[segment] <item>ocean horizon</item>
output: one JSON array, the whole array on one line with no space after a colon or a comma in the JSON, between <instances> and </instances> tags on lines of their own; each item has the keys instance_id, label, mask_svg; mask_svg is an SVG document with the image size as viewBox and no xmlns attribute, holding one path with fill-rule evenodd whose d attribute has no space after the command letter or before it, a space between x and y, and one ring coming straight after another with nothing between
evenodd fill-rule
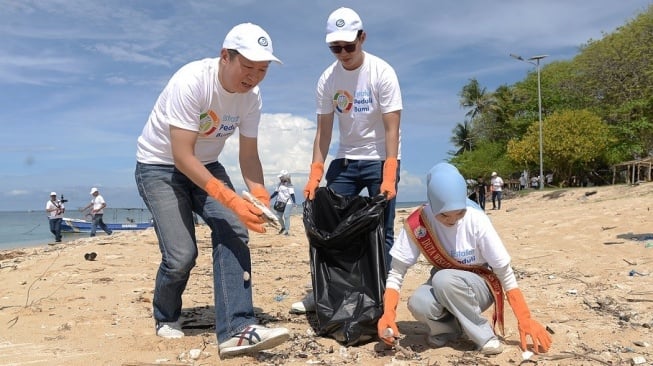
<instances>
[{"instance_id":1,"label":"ocean horizon","mask_svg":"<svg viewBox=\"0 0 653 366\"><path fill-rule=\"evenodd\" d=\"M28 210L24 211L0 211L0 250L8 250L43 246L54 242L54 236L49 230L49 222L44 210ZM131 218L137 222L145 222L151 220L151 215L146 208L106 208L103 220L107 223L127 223ZM63 242L74 240L88 236L88 233L63 233ZM396 209L405 209L419 206L423 202L397 202ZM81 212L67 210L64 216L70 218L83 219L85 215ZM301 214L302 205L296 205L293 210L293 214ZM98 235L104 235L103 230L98 230Z\"/></svg>"}]
</instances>

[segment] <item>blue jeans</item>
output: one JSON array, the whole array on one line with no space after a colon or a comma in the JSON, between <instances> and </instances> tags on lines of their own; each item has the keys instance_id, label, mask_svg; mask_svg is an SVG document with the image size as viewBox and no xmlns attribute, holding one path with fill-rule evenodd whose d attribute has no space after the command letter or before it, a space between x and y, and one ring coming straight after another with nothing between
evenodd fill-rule
<instances>
[{"instance_id":1,"label":"blue jeans","mask_svg":"<svg viewBox=\"0 0 653 366\"><path fill-rule=\"evenodd\" d=\"M51 233L55 236L55 241L59 243L62 239L61 230L62 218L55 218L53 219L49 219L49 224Z\"/></svg>"},{"instance_id":2,"label":"blue jeans","mask_svg":"<svg viewBox=\"0 0 653 366\"><path fill-rule=\"evenodd\" d=\"M501 209L502 191L492 191L492 199L493 209Z\"/></svg>"},{"instance_id":3,"label":"blue jeans","mask_svg":"<svg viewBox=\"0 0 653 366\"><path fill-rule=\"evenodd\" d=\"M326 185L334 191L342 195L349 196L359 195L366 187L368 196L372 197L380 194L380 188L383 177L383 167L384 161L366 160L334 159L330 164L326 174ZM396 197L389 201L384 212L385 244L386 268L390 269L390 263L391 257L389 252L394 242L394 221L395 215ZM399 182L400 161L398 162L396 181L395 190Z\"/></svg>"},{"instance_id":4,"label":"blue jeans","mask_svg":"<svg viewBox=\"0 0 653 366\"><path fill-rule=\"evenodd\" d=\"M292 204L290 199L287 203L283 212L278 211L274 210L274 212L279 220L281 227L279 233L285 232L286 235L289 235L290 222L290 218L291 214L294 204Z\"/></svg>"},{"instance_id":5,"label":"blue jeans","mask_svg":"<svg viewBox=\"0 0 653 366\"><path fill-rule=\"evenodd\" d=\"M191 270L195 266L198 253L193 215L194 212L201 217L211 229L216 335L220 344L250 325L257 323L253 307L251 280L251 259L248 244L249 238L247 229L233 212L211 197L173 166L165 165L136 164L135 177L139 192L152 215L162 257L156 278L153 300L153 315L157 322L178 322L182 308L182 295L188 282ZM207 169L227 186L233 190L233 186L223 166L216 162L205 165ZM245 273L249 274L245 280Z\"/></svg>"},{"instance_id":6,"label":"blue jeans","mask_svg":"<svg viewBox=\"0 0 653 366\"><path fill-rule=\"evenodd\" d=\"M91 229L90 236L93 237L96 235L96 230L98 226L108 235L112 235L112 232L103 221L103 214L94 214L92 218L92 224Z\"/></svg>"}]
</instances>

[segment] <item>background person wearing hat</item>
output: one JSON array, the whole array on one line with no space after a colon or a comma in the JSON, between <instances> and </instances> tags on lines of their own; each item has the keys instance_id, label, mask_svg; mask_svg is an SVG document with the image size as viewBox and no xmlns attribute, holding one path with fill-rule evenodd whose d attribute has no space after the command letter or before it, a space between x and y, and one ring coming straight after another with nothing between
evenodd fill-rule
<instances>
[{"instance_id":1,"label":"background person wearing hat","mask_svg":"<svg viewBox=\"0 0 653 366\"><path fill-rule=\"evenodd\" d=\"M502 191L504 184L504 182L500 176L496 172L492 172L491 177L490 185L492 198L492 203L493 205L492 210L500 210L501 208L502 195Z\"/></svg>"},{"instance_id":2,"label":"background person wearing hat","mask_svg":"<svg viewBox=\"0 0 653 366\"><path fill-rule=\"evenodd\" d=\"M62 242L61 227L62 222L64 211L65 213L65 207L63 202L57 199L57 192L50 192L50 199L47 201L45 209L47 213L49 221L49 225L51 233L55 236L55 242Z\"/></svg>"},{"instance_id":3,"label":"background person wearing hat","mask_svg":"<svg viewBox=\"0 0 653 366\"><path fill-rule=\"evenodd\" d=\"M290 223L290 217L292 209L296 201L295 194L290 175L287 170L281 170L280 174L278 175L279 183L277 187L271 196L270 200L277 198L273 207L275 213L279 219L281 226L279 234L289 235Z\"/></svg>"},{"instance_id":4,"label":"background person wearing hat","mask_svg":"<svg viewBox=\"0 0 653 366\"><path fill-rule=\"evenodd\" d=\"M511 258L488 216L472 201L468 199L465 179L453 165L446 163L438 163L427 174L427 192L428 204L419 208L409 215L391 251L392 263L387 279L384 297L384 313L378 323L378 336L385 342L392 345L400 334L396 322L396 310L399 300L399 293L408 269L415 264L422 253L433 266L430 277L426 283L418 287L408 300L408 309L417 321L428 327L427 343L434 347L442 347L449 341L457 340L464 335L478 347L480 353L487 355L502 353L503 347L494 331L494 327L482 313L494 305L494 314L500 332L503 333L503 314L504 292L518 322L521 350L527 351L527 337L531 337L533 352L547 352L552 341L545 328L532 318L511 266Z\"/></svg>"},{"instance_id":5,"label":"background person wearing hat","mask_svg":"<svg viewBox=\"0 0 653 366\"><path fill-rule=\"evenodd\" d=\"M394 239L394 223L396 196L400 169L400 123L402 100L398 78L393 68L382 59L362 50L367 36L361 18L354 10L342 7L332 12L327 19L326 32L326 43L336 60L323 72L317 84L317 130L313 147L313 154L308 181L304 189L304 196L310 200L314 198L315 192L324 174L324 163L328 153L331 140L334 120L337 115L340 138L335 158L330 164L326 173L326 186L347 197L357 195L365 188L369 196L385 194L388 200L384 216L386 253L391 249Z\"/></svg>"},{"instance_id":6,"label":"background person wearing hat","mask_svg":"<svg viewBox=\"0 0 653 366\"><path fill-rule=\"evenodd\" d=\"M191 62L181 67L172 77L159 96L137 142L137 159L135 178L140 194L153 217L162 258L156 277L153 300L153 311L156 335L166 338L179 338L185 336L181 326L182 296L198 254L193 213L200 216L212 230L215 323L220 357L231 356L275 347L290 337L286 328L268 328L258 324L252 301L252 284L248 229L265 233L262 211L236 193L225 168L218 160L227 139L233 135L239 138L239 159L242 176L251 194L264 204L269 206L269 195L264 185L263 173L257 146L257 138L262 106L259 84L265 77L271 61L280 62L274 55L270 36L259 26L249 23L235 25L227 34L218 57Z\"/></svg>"},{"instance_id":7,"label":"background person wearing hat","mask_svg":"<svg viewBox=\"0 0 653 366\"><path fill-rule=\"evenodd\" d=\"M107 205L102 195L100 195L98 188L94 187L90 190L90 195L93 197L88 205L81 209L81 212L91 208L92 222L90 236L93 237L96 235L96 231L98 226L108 235L112 235L112 232L103 221L104 207L105 209Z\"/></svg>"}]
</instances>

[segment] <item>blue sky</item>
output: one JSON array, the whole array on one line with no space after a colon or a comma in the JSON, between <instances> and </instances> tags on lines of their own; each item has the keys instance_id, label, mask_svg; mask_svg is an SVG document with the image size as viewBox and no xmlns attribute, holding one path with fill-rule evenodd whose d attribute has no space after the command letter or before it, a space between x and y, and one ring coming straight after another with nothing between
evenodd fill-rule
<instances>
[{"instance_id":1,"label":"blue sky","mask_svg":"<svg viewBox=\"0 0 653 366\"><path fill-rule=\"evenodd\" d=\"M241 22L259 23L271 36L276 54L284 65L273 64L261 86L264 104L259 140L267 188L272 192L281 168L291 172L296 189L300 192L306 182L316 124L315 119L314 86L320 74L334 59L324 41L326 19L331 11L343 5L358 11L368 35L364 49L387 60L397 71L403 93L401 178L398 201L423 201L426 171L436 163L448 158L447 152L455 148L449 143L453 127L464 120L465 111L459 106L459 91L473 77L490 91L503 84L513 84L535 70L533 66L509 57L510 52L526 57L548 54L542 65L557 60L570 60L589 39L600 39L647 8L652 0L448 1L418 0L401 2L385 0L363 2L267 0L162 0L158 1L70 0L0 0L0 91L0 123L2 127L0 192L1 210L43 209L51 190L65 194L70 208L87 205L91 186L97 186L111 207L143 207L133 179L136 140L158 95L170 76L182 65L192 60L217 56L227 30ZM240 190L243 186L237 163L237 139L232 139L220 158Z\"/></svg>"}]
</instances>

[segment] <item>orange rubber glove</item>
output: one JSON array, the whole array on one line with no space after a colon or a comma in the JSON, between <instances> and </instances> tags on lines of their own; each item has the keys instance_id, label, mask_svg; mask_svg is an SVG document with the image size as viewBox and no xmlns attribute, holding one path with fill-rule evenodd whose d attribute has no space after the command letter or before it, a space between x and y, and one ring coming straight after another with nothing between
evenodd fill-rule
<instances>
[{"instance_id":1,"label":"orange rubber glove","mask_svg":"<svg viewBox=\"0 0 653 366\"><path fill-rule=\"evenodd\" d=\"M254 197L258 199L261 203L267 207L271 206L270 205L270 200L268 191L263 187L258 186L253 189L250 192Z\"/></svg>"},{"instance_id":2,"label":"orange rubber glove","mask_svg":"<svg viewBox=\"0 0 653 366\"><path fill-rule=\"evenodd\" d=\"M209 195L233 211L246 226L249 229L261 233L265 232L263 216L263 212L247 201L242 198L216 178L212 178L206 183L205 190Z\"/></svg>"},{"instance_id":3,"label":"orange rubber glove","mask_svg":"<svg viewBox=\"0 0 653 366\"><path fill-rule=\"evenodd\" d=\"M388 157L385 161L383 168L383 178L382 183L380 189L381 194L385 194L387 199L388 200L392 200L396 195L396 177L397 173L398 163L397 159L393 157Z\"/></svg>"},{"instance_id":4,"label":"orange rubber glove","mask_svg":"<svg viewBox=\"0 0 653 366\"><path fill-rule=\"evenodd\" d=\"M399 332L396 323L396 310L399 299L399 291L389 288L385 290L383 301L384 299L384 312L377 324L378 337L391 347L395 342L395 337L399 337ZM388 328L392 330L392 336L388 337L386 331Z\"/></svg>"},{"instance_id":5,"label":"orange rubber glove","mask_svg":"<svg viewBox=\"0 0 653 366\"><path fill-rule=\"evenodd\" d=\"M309 200L314 199L315 195L315 191L319 185L320 180L321 180L324 173L324 167L323 163L316 162L311 164L311 167L308 180L304 189L304 197Z\"/></svg>"},{"instance_id":6,"label":"orange rubber glove","mask_svg":"<svg viewBox=\"0 0 653 366\"><path fill-rule=\"evenodd\" d=\"M507 299L517 319L520 336L520 344L523 351L527 350L526 336L530 336L533 342L533 352L537 354L540 347L543 352L547 352L551 345L552 341L549 334L543 326L532 318L522 293L519 288L515 288L506 292Z\"/></svg>"}]
</instances>

